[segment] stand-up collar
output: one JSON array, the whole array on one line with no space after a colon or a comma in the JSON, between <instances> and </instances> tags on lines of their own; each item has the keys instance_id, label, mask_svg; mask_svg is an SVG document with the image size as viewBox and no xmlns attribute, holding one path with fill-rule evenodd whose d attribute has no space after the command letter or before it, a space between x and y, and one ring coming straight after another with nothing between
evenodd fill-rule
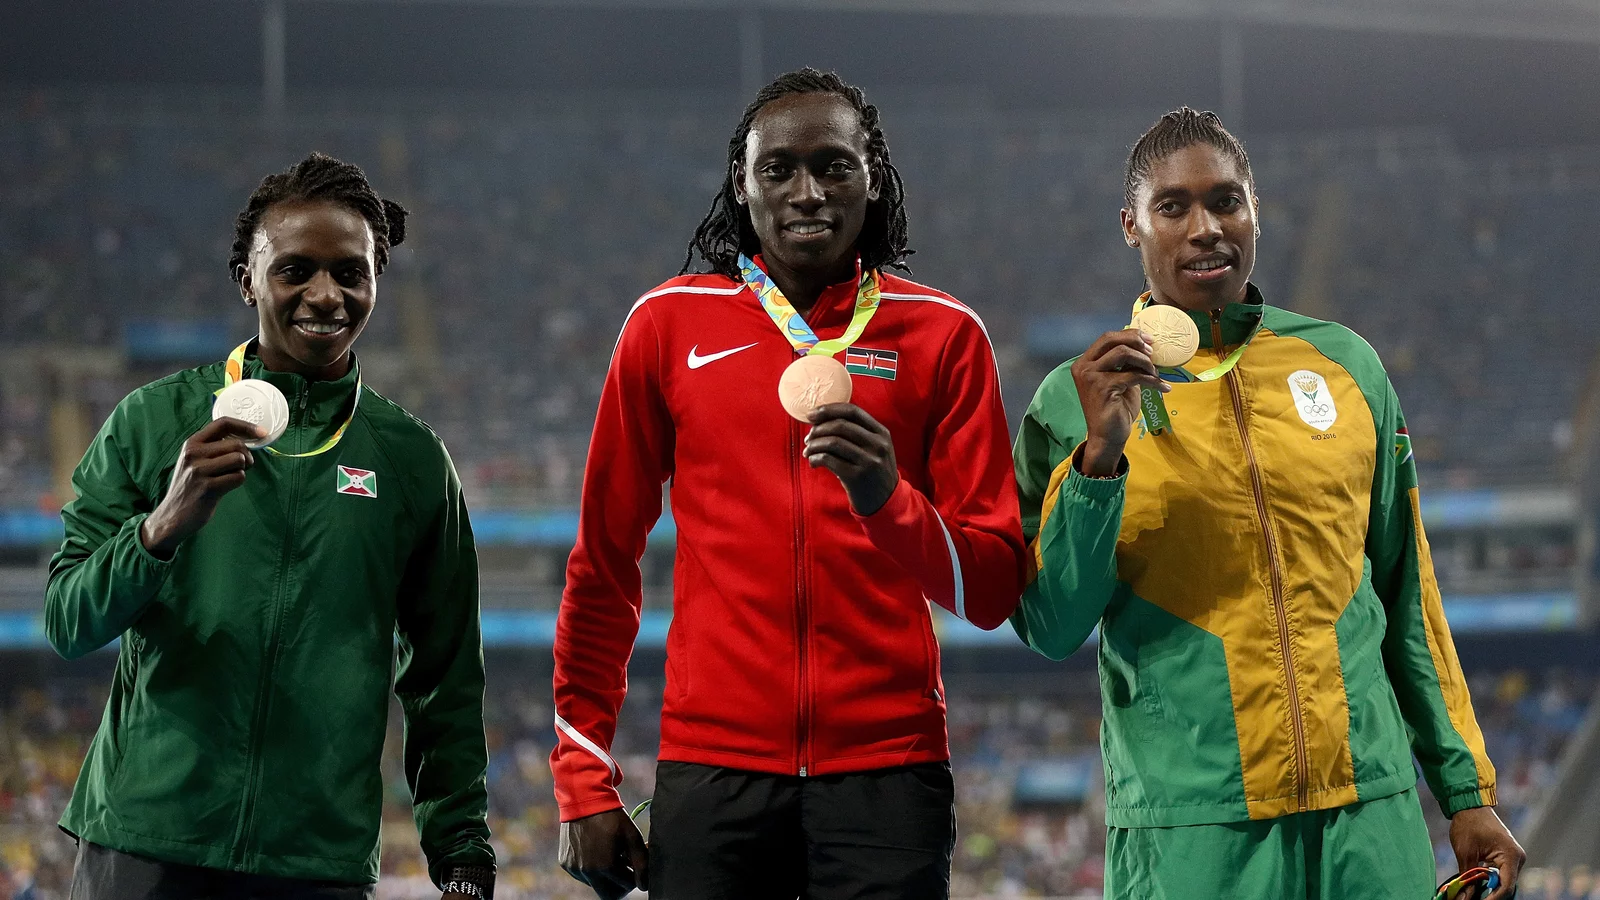
<instances>
[{"instance_id":1,"label":"stand-up collar","mask_svg":"<svg viewBox=\"0 0 1600 900\"><path fill-rule=\"evenodd\" d=\"M352 351L350 367L344 376L334 380L310 380L298 374L272 371L266 369L252 347L246 354L243 365L244 377L265 380L278 388L289 402L292 422L304 425L319 425L343 419L348 413L347 407L359 378L359 362ZM303 417L297 414L303 401L305 413Z\"/></svg>"},{"instance_id":2,"label":"stand-up collar","mask_svg":"<svg viewBox=\"0 0 1600 900\"><path fill-rule=\"evenodd\" d=\"M1229 303L1214 314L1220 319L1223 346L1235 346L1244 341L1260 321L1264 307L1264 301L1259 291L1253 284L1247 284L1247 293L1244 302ZM1199 330L1201 348L1213 348L1213 311L1186 311Z\"/></svg>"}]
</instances>

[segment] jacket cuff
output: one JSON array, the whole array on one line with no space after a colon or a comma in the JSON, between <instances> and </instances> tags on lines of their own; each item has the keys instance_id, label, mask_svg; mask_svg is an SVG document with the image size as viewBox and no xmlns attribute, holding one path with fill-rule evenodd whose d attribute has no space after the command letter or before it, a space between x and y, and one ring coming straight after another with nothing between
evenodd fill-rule
<instances>
[{"instance_id":1,"label":"jacket cuff","mask_svg":"<svg viewBox=\"0 0 1600 900\"><path fill-rule=\"evenodd\" d=\"M1462 789L1449 792L1438 798L1441 811L1448 818L1463 810L1496 805L1497 799L1497 788L1493 784L1486 786L1475 785Z\"/></svg>"},{"instance_id":2,"label":"jacket cuff","mask_svg":"<svg viewBox=\"0 0 1600 900\"><path fill-rule=\"evenodd\" d=\"M1084 445L1080 444L1073 452L1069 473L1063 487L1077 496L1090 501L1101 503L1112 500L1124 492L1130 465L1125 455L1120 458L1115 475L1110 477L1091 477L1084 475L1080 467Z\"/></svg>"},{"instance_id":3,"label":"jacket cuff","mask_svg":"<svg viewBox=\"0 0 1600 900\"><path fill-rule=\"evenodd\" d=\"M125 522L121 530L126 538L131 542L133 550L133 562L137 568L132 574L136 583L143 583L146 578L151 579L153 583L145 585L152 590L157 589L169 573L173 560L164 560L153 555L143 544L140 533L143 523L148 517L148 513L139 513Z\"/></svg>"},{"instance_id":4,"label":"jacket cuff","mask_svg":"<svg viewBox=\"0 0 1600 900\"><path fill-rule=\"evenodd\" d=\"M900 478L890 496L879 510L867 515L861 515L852 510L852 515L868 532L885 527L902 527L914 525L919 509L914 497L915 491L904 478Z\"/></svg>"},{"instance_id":5,"label":"jacket cuff","mask_svg":"<svg viewBox=\"0 0 1600 900\"><path fill-rule=\"evenodd\" d=\"M559 804L559 816L561 822L567 822L615 809L623 809L624 805L616 792L612 791L610 796L604 796L588 800Z\"/></svg>"}]
</instances>

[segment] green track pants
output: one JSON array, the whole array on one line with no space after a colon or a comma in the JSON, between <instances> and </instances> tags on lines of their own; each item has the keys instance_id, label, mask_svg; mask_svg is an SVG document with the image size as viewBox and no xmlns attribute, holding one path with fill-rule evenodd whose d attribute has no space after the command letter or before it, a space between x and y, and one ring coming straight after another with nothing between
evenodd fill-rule
<instances>
[{"instance_id":1,"label":"green track pants","mask_svg":"<svg viewBox=\"0 0 1600 900\"><path fill-rule=\"evenodd\" d=\"M1268 820L1197 826L1108 829L1104 898L1108 900L1194 900L1198 898L1232 898L1236 900L1430 900L1437 882L1431 844L1415 788L1398 794L1333 809L1296 814Z\"/></svg>"}]
</instances>

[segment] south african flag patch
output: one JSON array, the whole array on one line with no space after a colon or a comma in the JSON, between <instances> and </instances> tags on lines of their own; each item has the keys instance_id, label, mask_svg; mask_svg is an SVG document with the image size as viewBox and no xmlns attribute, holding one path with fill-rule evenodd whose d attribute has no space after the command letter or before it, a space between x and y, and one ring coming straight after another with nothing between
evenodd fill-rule
<instances>
[{"instance_id":1,"label":"south african flag patch","mask_svg":"<svg viewBox=\"0 0 1600 900\"><path fill-rule=\"evenodd\" d=\"M1408 431L1405 427L1401 427L1396 431L1394 442L1395 455L1397 464L1402 465L1414 458L1411 440Z\"/></svg>"},{"instance_id":2,"label":"south african flag patch","mask_svg":"<svg viewBox=\"0 0 1600 900\"><path fill-rule=\"evenodd\" d=\"M898 369L898 352L862 347L852 347L846 350L845 364L848 371L853 374L895 380Z\"/></svg>"}]
</instances>

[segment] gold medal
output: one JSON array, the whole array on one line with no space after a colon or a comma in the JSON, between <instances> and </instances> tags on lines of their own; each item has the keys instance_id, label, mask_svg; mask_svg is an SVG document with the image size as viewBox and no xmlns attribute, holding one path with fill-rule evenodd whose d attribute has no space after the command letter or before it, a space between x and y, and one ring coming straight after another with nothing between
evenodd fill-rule
<instances>
[{"instance_id":1,"label":"gold medal","mask_svg":"<svg viewBox=\"0 0 1600 900\"><path fill-rule=\"evenodd\" d=\"M1175 307L1160 305L1148 305L1134 316L1132 326L1149 336L1152 344L1151 360L1157 367L1166 368L1181 367L1191 360L1199 347L1199 331L1191 318L1183 311Z\"/></svg>"},{"instance_id":2,"label":"gold medal","mask_svg":"<svg viewBox=\"0 0 1600 900\"><path fill-rule=\"evenodd\" d=\"M778 395L781 404L787 413L799 421L809 423L809 416L817 408L827 404L848 402L852 395L852 380L847 368L834 357L814 354L799 357L786 368L779 382Z\"/></svg>"}]
</instances>

